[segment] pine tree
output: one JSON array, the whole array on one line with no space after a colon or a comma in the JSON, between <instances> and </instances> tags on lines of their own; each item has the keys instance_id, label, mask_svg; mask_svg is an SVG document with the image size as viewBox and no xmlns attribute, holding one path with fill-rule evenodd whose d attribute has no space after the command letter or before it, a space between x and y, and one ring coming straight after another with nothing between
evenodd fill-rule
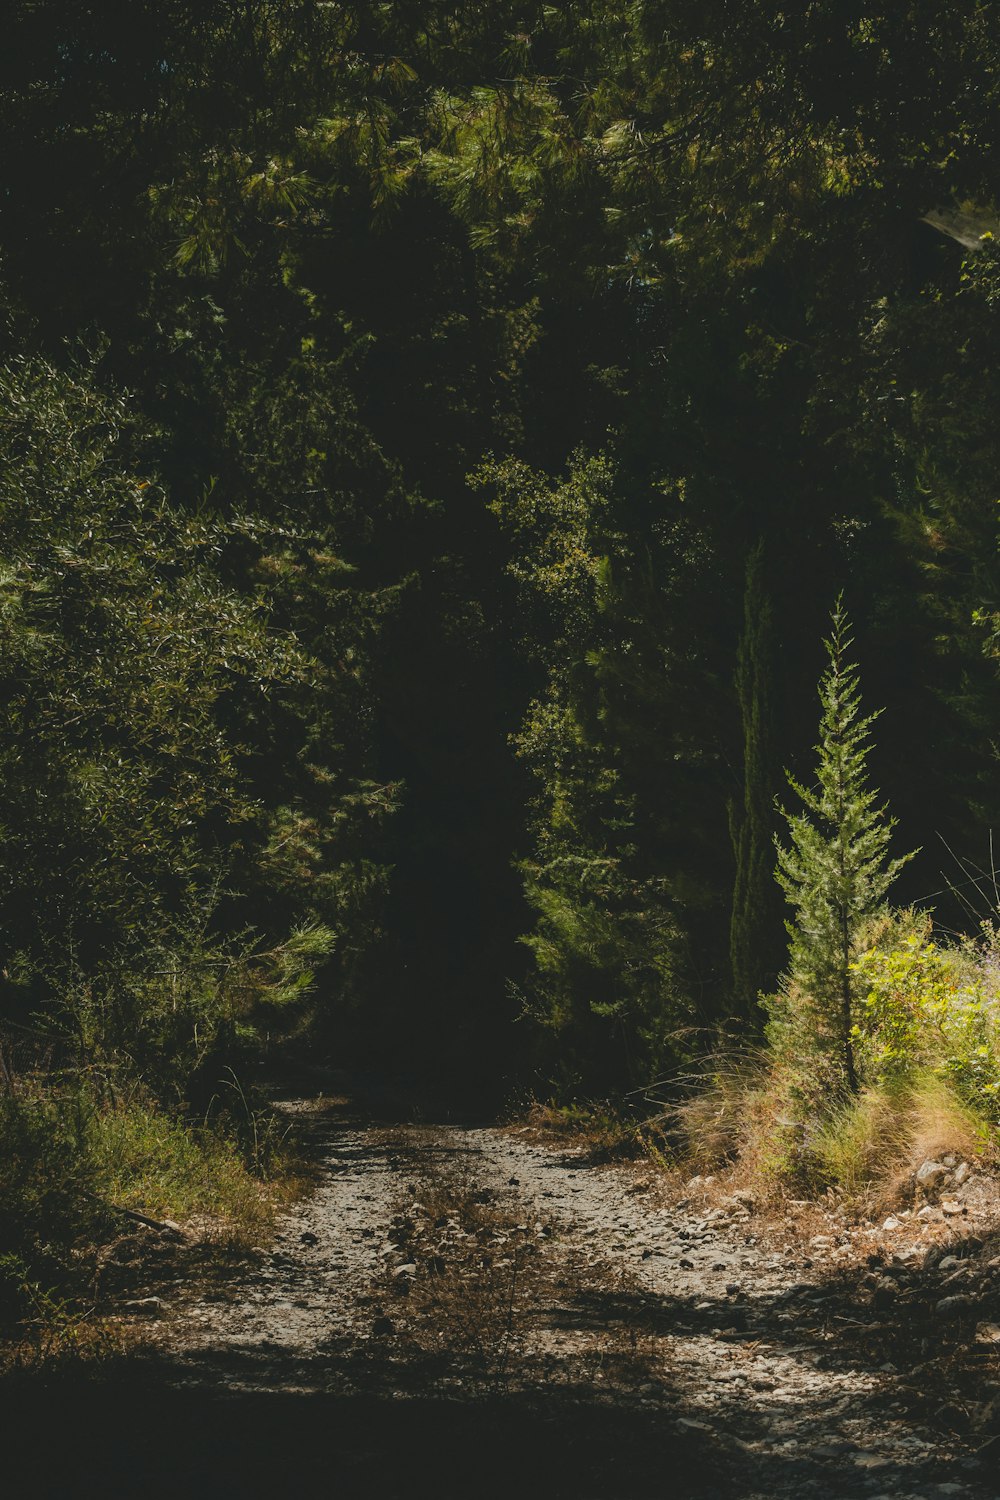
<instances>
[{"instance_id":1,"label":"pine tree","mask_svg":"<svg viewBox=\"0 0 1000 1500\"><path fill-rule=\"evenodd\" d=\"M896 875L912 855L890 860L887 853L895 823L867 783L866 766L871 726L879 713L861 717L858 668L847 656L852 644L849 621L840 596L832 613L832 633L825 643L830 662L818 685L822 709L815 790L806 788L788 773L789 784L805 806L805 812L783 814L789 825L790 847L778 846L777 879L796 915L786 924L790 939L790 977L800 994L808 998L820 1033L812 1042L829 1049L852 1093L858 1086L852 1039L853 1005L851 965L860 924L880 907Z\"/></svg>"}]
</instances>

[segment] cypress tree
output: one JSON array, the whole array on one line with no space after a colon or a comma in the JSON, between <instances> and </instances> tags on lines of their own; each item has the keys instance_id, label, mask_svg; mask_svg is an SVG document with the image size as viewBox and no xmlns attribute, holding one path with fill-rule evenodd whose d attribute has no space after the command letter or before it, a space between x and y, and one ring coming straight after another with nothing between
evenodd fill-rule
<instances>
[{"instance_id":1,"label":"cypress tree","mask_svg":"<svg viewBox=\"0 0 1000 1500\"><path fill-rule=\"evenodd\" d=\"M790 938L790 975L795 1003L810 1013L789 1019L810 1022L810 1045L828 1053L852 1093L858 1086L852 1038L853 1006L851 965L860 925L880 907L897 873L913 854L889 860L888 851L895 822L867 783L866 761L870 744L870 728L879 713L861 717L858 669L848 656L852 642L849 621L840 596L832 613L832 631L825 643L829 661L819 685L821 715L815 790L804 787L788 772L788 782L805 807L803 813L782 812L789 826L790 847L783 847L778 840L777 879L795 915L786 925Z\"/></svg>"},{"instance_id":2,"label":"cypress tree","mask_svg":"<svg viewBox=\"0 0 1000 1500\"><path fill-rule=\"evenodd\" d=\"M744 627L738 651L735 685L742 726L743 748L743 789L741 802L730 804L730 827L736 866L730 930L730 958L734 999L738 1010L747 1016L755 1015L758 994L772 986L779 966L775 959L775 932L781 933L773 879L774 721L772 686L774 678L774 634L772 605L767 591L763 543L758 543L747 559L744 599Z\"/></svg>"}]
</instances>

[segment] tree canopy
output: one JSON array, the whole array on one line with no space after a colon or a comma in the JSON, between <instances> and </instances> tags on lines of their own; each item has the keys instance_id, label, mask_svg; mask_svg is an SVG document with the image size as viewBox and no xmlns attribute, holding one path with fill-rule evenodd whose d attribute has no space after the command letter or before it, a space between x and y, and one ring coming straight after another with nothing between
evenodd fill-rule
<instances>
[{"instance_id":1,"label":"tree canopy","mask_svg":"<svg viewBox=\"0 0 1000 1500\"><path fill-rule=\"evenodd\" d=\"M990 222L1000 147L1000 14L995 3L785 7L718 0L553 5L109 3L17 0L0 69L0 195L3 691L2 1015L25 1018L67 985L43 955L72 953L78 987L191 909L209 910L206 941L271 948L316 925L329 935L310 1020L330 1047L484 1088L511 1080L603 1091L640 1085L730 1025L751 1032L782 960L781 913L767 887L778 766L808 766L819 643L831 600L843 589L872 700L887 706L871 762L917 856L899 880L906 900L940 890L938 834L964 858L980 859L1000 806L993 728L998 712L997 359L1000 259L989 235L965 246L933 226L935 213L966 208Z\"/></svg>"}]
</instances>

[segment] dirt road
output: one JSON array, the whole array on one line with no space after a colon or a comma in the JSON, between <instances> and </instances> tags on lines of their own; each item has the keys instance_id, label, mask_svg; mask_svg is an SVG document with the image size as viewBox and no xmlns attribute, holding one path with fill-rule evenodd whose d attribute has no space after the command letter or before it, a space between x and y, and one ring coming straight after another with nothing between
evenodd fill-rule
<instances>
[{"instance_id":1,"label":"dirt road","mask_svg":"<svg viewBox=\"0 0 1000 1500\"><path fill-rule=\"evenodd\" d=\"M716 1206L666 1199L656 1177L631 1167L593 1167L581 1156L496 1129L346 1124L300 1101L286 1107L309 1120L319 1165L317 1190L283 1220L276 1243L230 1285L174 1305L164 1327L174 1389L262 1401L274 1397L377 1404L383 1430L340 1446L345 1467L371 1495L507 1493L619 1497L708 1495L754 1497L978 1497L996 1495L987 1446L919 1425L909 1395L928 1342L921 1330L893 1324L891 1307L905 1291L906 1267L887 1267L865 1291L859 1273L817 1267L773 1248L747 1196ZM401 1412L414 1417L400 1473L383 1462ZM448 1443L476 1462L478 1479L451 1471ZM429 1473L423 1443L441 1422L444 1451Z\"/></svg>"}]
</instances>

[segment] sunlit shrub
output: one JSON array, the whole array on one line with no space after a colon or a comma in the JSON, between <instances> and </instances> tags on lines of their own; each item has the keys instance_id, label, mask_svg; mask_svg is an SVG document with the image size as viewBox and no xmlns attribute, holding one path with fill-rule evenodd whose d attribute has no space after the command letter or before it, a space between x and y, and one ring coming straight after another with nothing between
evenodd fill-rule
<instances>
[{"instance_id":1,"label":"sunlit shrub","mask_svg":"<svg viewBox=\"0 0 1000 1500\"><path fill-rule=\"evenodd\" d=\"M958 1093L988 1118L1000 1120L1000 1008L994 981L993 944L944 948L913 931L897 946L869 948L852 965L860 990L854 1035L865 1079L874 1084L905 1078L920 1068L930 1068L952 1081Z\"/></svg>"}]
</instances>

